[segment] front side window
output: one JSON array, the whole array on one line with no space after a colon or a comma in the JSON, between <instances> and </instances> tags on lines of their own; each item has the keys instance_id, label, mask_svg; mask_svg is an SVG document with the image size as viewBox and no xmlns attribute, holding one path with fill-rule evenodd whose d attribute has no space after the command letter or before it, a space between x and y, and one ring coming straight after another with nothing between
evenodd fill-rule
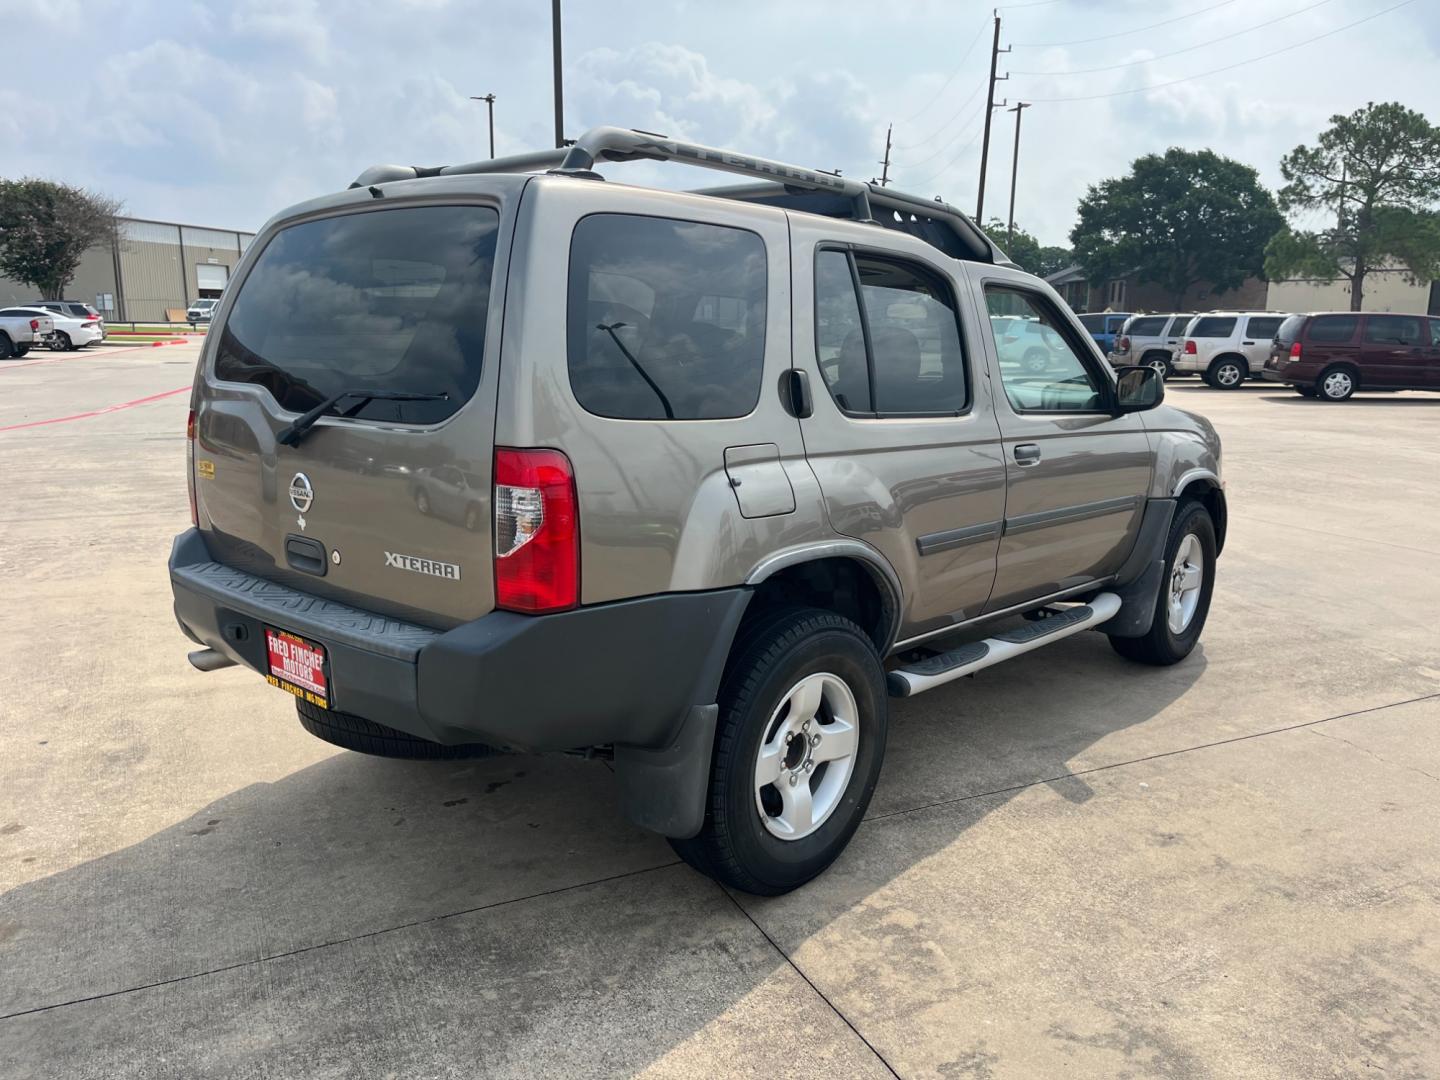
<instances>
[{"instance_id":1,"label":"front side window","mask_svg":"<svg viewBox=\"0 0 1440 1080\"><path fill-rule=\"evenodd\" d=\"M1099 383L1081 358L1081 343L1073 340L1069 329L1056 311L1039 295L1025 290L987 284L985 292L989 312L1020 313L1031 322L1034 331L1023 337L1024 349L1019 350L998 335L995 341L1001 380L1011 405L1019 412L1100 411L1104 403Z\"/></svg>"},{"instance_id":2,"label":"front side window","mask_svg":"<svg viewBox=\"0 0 1440 1080\"><path fill-rule=\"evenodd\" d=\"M670 219L617 214L594 214L578 222L571 243L567 318L568 360L571 387L580 405L595 415L620 419L690 420L736 418L750 413L758 402L763 370L767 283L766 248L759 235L744 229Z\"/></svg>"},{"instance_id":3,"label":"front side window","mask_svg":"<svg viewBox=\"0 0 1440 1080\"><path fill-rule=\"evenodd\" d=\"M1186 336L1192 338L1227 338L1233 335L1236 325L1236 317L1202 317L1195 320L1194 325L1189 328Z\"/></svg>"},{"instance_id":4,"label":"front side window","mask_svg":"<svg viewBox=\"0 0 1440 1080\"><path fill-rule=\"evenodd\" d=\"M968 407L968 388L958 314L951 289L937 274L909 262L824 248L816 256L816 359L829 392L841 409L851 414L931 416L957 415Z\"/></svg>"},{"instance_id":5,"label":"front side window","mask_svg":"<svg viewBox=\"0 0 1440 1080\"><path fill-rule=\"evenodd\" d=\"M1347 343L1352 341L1359 324L1359 317L1352 315L1331 315L1312 318L1306 336L1309 341L1319 343Z\"/></svg>"},{"instance_id":6,"label":"front side window","mask_svg":"<svg viewBox=\"0 0 1440 1080\"><path fill-rule=\"evenodd\" d=\"M1423 320L1414 316L1372 315L1367 318L1364 337L1366 343L1407 347L1421 346L1426 343L1427 336L1424 331Z\"/></svg>"},{"instance_id":7,"label":"front side window","mask_svg":"<svg viewBox=\"0 0 1440 1080\"><path fill-rule=\"evenodd\" d=\"M274 235L243 282L220 338L213 372L218 379L263 386L284 409L303 413L342 391L359 392L339 405L346 416L416 423L436 423L455 413L474 393L481 371L499 220L498 211L484 206L408 206L345 214L289 225ZM425 401L364 400L366 390L443 396Z\"/></svg>"}]
</instances>

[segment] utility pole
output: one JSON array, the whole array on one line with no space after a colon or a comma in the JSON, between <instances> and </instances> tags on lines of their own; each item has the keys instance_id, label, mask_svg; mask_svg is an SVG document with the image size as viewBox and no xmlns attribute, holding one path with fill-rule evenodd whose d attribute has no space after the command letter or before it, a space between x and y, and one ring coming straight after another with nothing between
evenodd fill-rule
<instances>
[{"instance_id":1,"label":"utility pole","mask_svg":"<svg viewBox=\"0 0 1440 1080\"><path fill-rule=\"evenodd\" d=\"M888 168L890 163L891 139L893 124L887 126L886 142L884 156L882 163L882 175L880 181L881 186L888 186Z\"/></svg>"},{"instance_id":2,"label":"utility pole","mask_svg":"<svg viewBox=\"0 0 1440 1080\"><path fill-rule=\"evenodd\" d=\"M1007 250L1013 247L1016 190L1018 171L1018 157L1020 142L1021 120L1023 109L1031 106L1027 103L1017 101L1017 105L1007 111L1014 112L1016 116L1015 136L1012 163L1012 180L1010 196L1008 225Z\"/></svg>"},{"instance_id":3,"label":"utility pole","mask_svg":"<svg viewBox=\"0 0 1440 1080\"><path fill-rule=\"evenodd\" d=\"M492 160L495 156L494 119L493 109L496 96L492 93L482 96L471 96L470 100L483 101L487 104L488 110L489 132L489 155Z\"/></svg>"},{"instance_id":4,"label":"utility pole","mask_svg":"<svg viewBox=\"0 0 1440 1080\"><path fill-rule=\"evenodd\" d=\"M983 228L983 215L991 124L993 111L996 106L994 99L995 83L1009 79L1008 75L997 77L996 73L999 54L1011 52L1009 47L1001 51L999 44L1001 21L997 10L994 16L994 32L987 99L987 103L983 134L976 216L976 224Z\"/></svg>"},{"instance_id":5,"label":"utility pole","mask_svg":"<svg viewBox=\"0 0 1440 1080\"><path fill-rule=\"evenodd\" d=\"M563 129L562 43L561 20L561 0L552 0L553 71L555 142L557 148L562 148L565 144Z\"/></svg>"}]
</instances>

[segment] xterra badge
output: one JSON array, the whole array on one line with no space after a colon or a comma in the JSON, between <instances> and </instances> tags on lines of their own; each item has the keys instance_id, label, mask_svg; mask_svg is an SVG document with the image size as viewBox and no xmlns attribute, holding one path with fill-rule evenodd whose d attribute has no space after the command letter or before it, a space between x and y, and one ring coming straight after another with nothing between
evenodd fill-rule
<instances>
[{"instance_id":1,"label":"xterra badge","mask_svg":"<svg viewBox=\"0 0 1440 1080\"><path fill-rule=\"evenodd\" d=\"M385 566L458 581L461 576L461 568L455 564L385 551Z\"/></svg>"},{"instance_id":2,"label":"xterra badge","mask_svg":"<svg viewBox=\"0 0 1440 1080\"><path fill-rule=\"evenodd\" d=\"M314 492L310 479L302 472L297 472L291 480L289 488L289 498L294 508L302 514L309 510L313 504Z\"/></svg>"}]
</instances>

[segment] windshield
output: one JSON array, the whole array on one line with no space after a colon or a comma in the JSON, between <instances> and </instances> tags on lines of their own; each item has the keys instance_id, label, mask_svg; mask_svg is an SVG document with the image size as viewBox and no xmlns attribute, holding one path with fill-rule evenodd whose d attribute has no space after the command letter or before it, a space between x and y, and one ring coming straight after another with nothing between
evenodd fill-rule
<instances>
[{"instance_id":1,"label":"windshield","mask_svg":"<svg viewBox=\"0 0 1440 1080\"><path fill-rule=\"evenodd\" d=\"M292 225L273 236L242 285L223 327L213 370L218 379L264 386L283 409L303 413L339 392L368 390L447 395L442 401L371 400L348 416L433 424L451 415L471 397L480 378L499 213L479 206L422 206L352 213Z\"/></svg>"}]
</instances>

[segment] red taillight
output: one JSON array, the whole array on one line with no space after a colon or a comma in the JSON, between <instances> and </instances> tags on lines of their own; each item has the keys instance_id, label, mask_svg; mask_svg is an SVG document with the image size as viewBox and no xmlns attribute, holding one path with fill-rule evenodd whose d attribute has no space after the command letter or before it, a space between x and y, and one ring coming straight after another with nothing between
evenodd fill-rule
<instances>
[{"instance_id":1,"label":"red taillight","mask_svg":"<svg viewBox=\"0 0 1440 1080\"><path fill-rule=\"evenodd\" d=\"M1300 360L1302 355L1302 347L1301 342L1297 341L1292 344L1289 353L1289 357L1292 362Z\"/></svg>"},{"instance_id":2,"label":"red taillight","mask_svg":"<svg viewBox=\"0 0 1440 1080\"><path fill-rule=\"evenodd\" d=\"M31 319L29 324L32 332L38 332L40 328L40 323L38 319Z\"/></svg>"},{"instance_id":3,"label":"red taillight","mask_svg":"<svg viewBox=\"0 0 1440 1080\"><path fill-rule=\"evenodd\" d=\"M196 414L192 408L188 414L186 428L187 462L187 488L192 525L198 527L198 511L196 495L195 472Z\"/></svg>"},{"instance_id":4,"label":"red taillight","mask_svg":"<svg viewBox=\"0 0 1440 1080\"><path fill-rule=\"evenodd\" d=\"M1186 355L1196 355L1198 351L1195 341L1191 340L1186 340L1184 343L1183 350Z\"/></svg>"},{"instance_id":5,"label":"red taillight","mask_svg":"<svg viewBox=\"0 0 1440 1080\"><path fill-rule=\"evenodd\" d=\"M1130 338L1127 336L1123 336L1119 338L1117 345L1117 351L1124 353L1129 351L1131 346Z\"/></svg>"},{"instance_id":6,"label":"red taillight","mask_svg":"<svg viewBox=\"0 0 1440 1080\"><path fill-rule=\"evenodd\" d=\"M526 614L572 609L578 602L579 550L578 508L573 471L567 457L559 451L497 448L495 455L494 492L495 593L497 607Z\"/></svg>"}]
</instances>

